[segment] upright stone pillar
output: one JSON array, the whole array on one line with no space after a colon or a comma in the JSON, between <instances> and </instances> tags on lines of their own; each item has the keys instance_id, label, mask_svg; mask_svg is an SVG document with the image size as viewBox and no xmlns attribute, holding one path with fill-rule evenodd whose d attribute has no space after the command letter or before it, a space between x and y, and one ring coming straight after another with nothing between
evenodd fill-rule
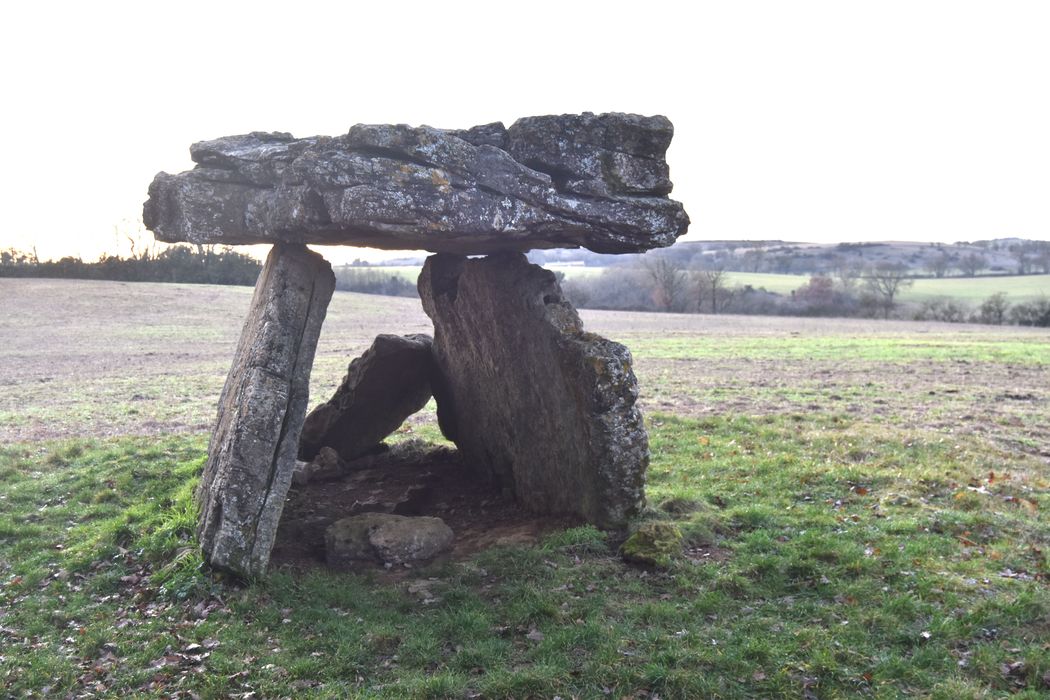
<instances>
[{"instance_id":1,"label":"upright stone pillar","mask_svg":"<svg viewBox=\"0 0 1050 700\"><path fill-rule=\"evenodd\" d=\"M221 394L216 425L198 494L201 512L198 534L206 561L213 566L247 577L265 573L295 463L299 438L308 401L309 379L320 329L336 283L329 262L300 244L280 243L273 247L261 272L228 378Z\"/></svg>"},{"instance_id":2,"label":"upright stone pillar","mask_svg":"<svg viewBox=\"0 0 1050 700\"><path fill-rule=\"evenodd\" d=\"M474 259L449 254L428 257L418 283L422 304L435 326L433 346L436 374L432 382L441 430L461 449L467 464L512 492L519 503L537 513L576 514L599 526L619 527L644 506L644 482L649 459L648 439L636 402L638 390L630 353L624 346L584 330L577 312L564 297L553 273L528 262L523 254L509 253Z\"/></svg>"}]
</instances>

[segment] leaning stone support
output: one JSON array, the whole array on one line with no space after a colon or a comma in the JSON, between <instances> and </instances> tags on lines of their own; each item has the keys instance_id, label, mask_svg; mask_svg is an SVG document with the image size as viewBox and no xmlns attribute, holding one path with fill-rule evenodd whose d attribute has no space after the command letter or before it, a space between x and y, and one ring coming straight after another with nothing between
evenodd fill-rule
<instances>
[{"instance_id":1,"label":"leaning stone support","mask_svg":"<svg viewBox=\"0 0 1050 700\"><path fill-rule=\"evenodd\" d=\"M629 351L624 346L584 330L579 316L563 295L554 274L528 262L523 254L501 254L475 260L449 254L428 257L418 282L424 309L434 322L434 355L436 370L433 387L441 430L459 447L469 465L514 494L518 502L536 513L575 514L603 527L621 527L644 506L644 486L649 457L648 439L637 404L638 388Z\"/></svg>"},{"instance_id":2,"label":"leaning stone support","mask_svg":"<svg viewBox=\"0 0 1050 700\"><path fill-rule=\"evenodd\" d=\"M309 378L320 330L336 282L328 261L301 244L275 244L259 277L231 369L221 395L216 426L198 493L201 513L198 533L205 559L211 566L245 576L259 576L265 571L295 464L299 438L308 401Z\"/></svg>"}]
</instances>

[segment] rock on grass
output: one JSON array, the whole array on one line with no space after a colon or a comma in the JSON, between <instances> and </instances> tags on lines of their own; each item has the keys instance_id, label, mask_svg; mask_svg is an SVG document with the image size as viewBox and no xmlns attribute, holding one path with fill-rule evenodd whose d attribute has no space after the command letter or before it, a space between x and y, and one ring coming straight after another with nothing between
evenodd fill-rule
<instances>
[{"instance_id":1,"label":"rock on grass","mask_svg":"<svg viewBox=\"0 0 1050 700\"><path fill-rule=\"evenodd\" d=\"M681 551L683 536L677 525L665 522L646 522L624 542L620 549L621 556L628 562L649 566L664 568L669 567L673 558Z\"/></svg>"}]
</instances>

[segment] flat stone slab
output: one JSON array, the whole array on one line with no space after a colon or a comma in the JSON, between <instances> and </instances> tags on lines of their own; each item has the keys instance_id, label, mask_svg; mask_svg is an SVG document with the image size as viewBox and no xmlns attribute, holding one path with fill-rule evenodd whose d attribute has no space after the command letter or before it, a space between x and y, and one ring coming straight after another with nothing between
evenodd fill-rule
<instances>
[{"instance_id":1,"label":"flat stone slab","mask_svg":"<svg viewBox=\"0 0 1050 700\"><path fill-rule=\"evenodd\" d=\"M367 513L338 520L327 528L325 535L327 564L334 568L349 568L366 563L395 565L412 564L426 561L451 548L454 541L454 533L440 518L421 516L407 516L383 513Z\"/></svg>"},{"instance_id":2,"label":"flat stone slab","mask_svg":"<svg viewBox=\"0 0 1050 700\"><path fill-rule=\"evenodd\" d=\"M523 254L507 253L478 259L444 254L428 257L418 283L424 309L434 322L435 394L441 431L461 450L466 464L512 493L518 502L533 512L580 516L602 527L621 527L644 506L644 481L649 459L648 439L636 401L638 393L630 352L622 345L583 330L578 314L563 295L554 274L528 262Z\"/></svg>"},{"instance_id":3,"label":"flat stone slab","mask_svg":"<svg viewBox=\"0 0 1050 700\"><path fill-rule=\"evenodd\" d=\"M383 334L377 337L370 348L350 363L346 375L330 400L316 407L305 419L300 439L299 458L305 460L312 460L323 447L331 447L343 460L352 460L377 447L382 440L396 430L406 418L423 408L432 395L430 383L433 364L431 356L432 338L422 334L403 336Z\"/></svg>"},{"instance_id":4,"label":"flat stone slab","mask_svg":"<svg viewBox=\"0 0 1050 700\"><path fill-rule=\"evenodd\" d=\"M336 282L329 263L300 244L278 244L271 250L259 278L231 369L220 397L217 422L197 495L201 512L198 534L205 559L211 566L247 577L264 574L296 462L298 439L308 401L309 377L321 326Z\"/></svg>"},{"instance_id":5,"label":"flat stone slab","mask_svg":"<svg viewBox=\"0 0 1050 700\"><path fill-rule=\"evenodd\" d=\"M669 245L687 231L689 220L681 204L666 197L672 188L665 156L674 131L670 120L661 116L586 114L521 118L508 128L497 122L460 131L402 125L356 125L344 136L297 139L286 133L253 133L197 143L189 149L197 168L177 175L158 173L150 187L142 218L160 241L205 244L252 244L285 241L476 254L558 247L584 247L603 253L637 252Z\"/></svg>"}]
</instances>

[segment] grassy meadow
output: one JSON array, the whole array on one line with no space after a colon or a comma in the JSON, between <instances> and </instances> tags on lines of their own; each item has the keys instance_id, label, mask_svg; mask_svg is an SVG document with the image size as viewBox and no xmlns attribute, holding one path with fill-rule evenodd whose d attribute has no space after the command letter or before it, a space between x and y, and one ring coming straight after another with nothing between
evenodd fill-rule
<instances>
[{"instance_id":1,"label":"grassy meadow","mask_svg":"<svg viewBox=\"0 0 1050 700\"><path fill-rule=\"evenodd\" d=\"M666 570L630 567L616 555L623 534L583 527L549 531L531 543L497 547L418 570L349 574L286 566L247 586L207 572L195 547L193 489L204 461L210 421L251 291L243 288L48 280L0 280L0 598L0 695L13 697L628 698L1046 697L1050 692L1050 377L1050 330L910 322L584 312L586 326L632 348L652 450L646 519L672 522L684 533L683 550ZM313 371L312 404L327 398L354 357L380 332L426 332L429 325L416 300L335 294ZM403 425L395 439L438 437L432 405Z\"/></svg>"}]
</instances>

